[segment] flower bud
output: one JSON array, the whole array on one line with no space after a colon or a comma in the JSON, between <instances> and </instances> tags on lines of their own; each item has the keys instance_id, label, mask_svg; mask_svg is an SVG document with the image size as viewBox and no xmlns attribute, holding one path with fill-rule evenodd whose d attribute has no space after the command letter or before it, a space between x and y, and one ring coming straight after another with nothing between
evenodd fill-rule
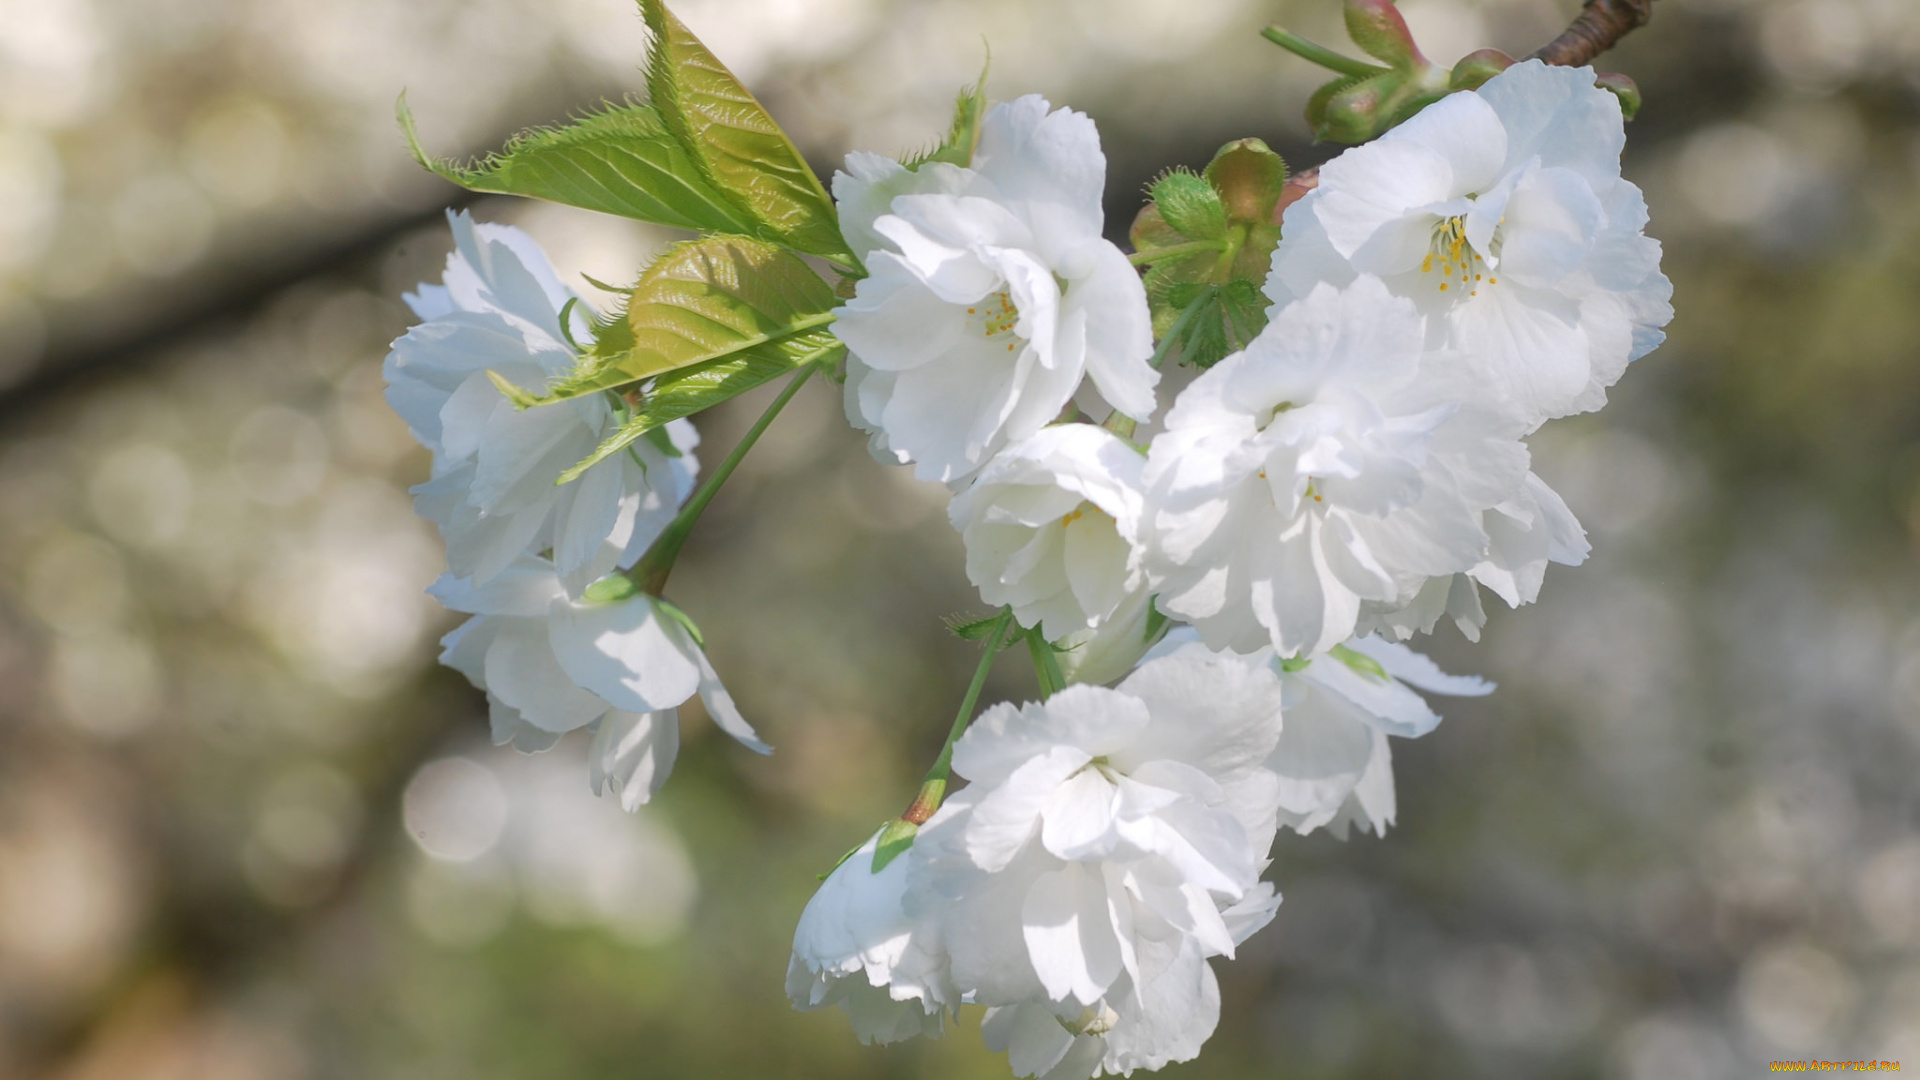
<instances>
[{"instance_id":1,"label":"flower bud","mask_svg":"<svg viewBox=\"0 0 1920 1080\"><path fill-rule=\"evenodd\" d=\"M1287 168L1282 158L1258 138L1245 138L1225 145L1216 154L1202 175L1219 193L1229 219L1236 223L1271 222L1274 205L1279 199L1287 179Z\"/></svg>"},{"instance_id":2,"label":"flower bud","mask_svg":"<svg viewBox=\"0 0 1920 1080\"><path fill-rule=\"evenodd\" d=\"M1634 118L1642 105L1642 97L1636 83L1626 75L1618 73L1599 73L1595 81L1597 86L1613 94L1618 98L1624 119L1630 120Z\"/></svg>"},{"instance_id":3,"label":"flower bud","mask_svg":"<svg viewBox=\"0 0 1920 1080\"><path fill-rule=\"evenodd\" d=\"M1511 56L1497 49L1487 48L1470 53L1460 59L1454 66L1450 74L1448 85L1451 90L1474 90L1505 70L1516 62Z\"/></svg>"},{"instance_id":4,"label":"flower bud","mask_svg":"<svg viewBox=\"0 0 1920 1080\"><path fill-rule=\"evenodd\" d=\"M1352 39L1358 47L1369 55L1388 64L1397 70L1407 71L1431 66L1416 45L1405 21L1392 0L1346 0L1344 8L1345 23Z\"/></svg>"}]
</instances>

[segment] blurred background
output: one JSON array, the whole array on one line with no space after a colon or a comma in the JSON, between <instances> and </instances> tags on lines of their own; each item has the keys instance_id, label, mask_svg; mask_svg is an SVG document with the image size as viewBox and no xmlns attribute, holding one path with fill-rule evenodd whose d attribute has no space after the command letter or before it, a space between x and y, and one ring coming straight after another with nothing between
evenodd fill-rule
<instances>
[{"instance_id":1,"label":"blurred background","mask_svg":"<svg viewBox=\"0 0 1920 1080\"><path fill-rule=\"evenodd\" d=\"M410 320L398 294L441 271L450 201L530 230L572 279L626 280L670 235L606 217L508 200L471 201L412 165L391 116L404 86L431 148L463 155L638 87L643 31L625 0L0 0L0 1077L63 1080L332 1080L623 1077L1006 1077L972 1032L883 1050L858 1047L840 1013L793 1014L781 992L788 938L818 873L908 799L974 663L936 617L976 609L938 493L868 459L828 384L810 385L706 516L673 582L743 708L779 753L756 759L689 710L682 762L660 800L632 816L588 794L578 737L537 758L489 746L481 697L433 659L451 619L421 593L442 567L437 538L408 505L428 463L381 401L380 358ZM1538 465L1591 530L1592 561L1552 573L1541 605L1495 614L1478 647L1445 630L1430 647L1446 666L1499 680L1494 698L1446 704L1447 724L1396 752L1402 824L1383 838L1282 837L1272 874L1286 898L1277 921L1220 970L1225 1016L1205 1055L1169 1077L1752 1077L1775 1057L1920 1061L1920 8L1909 0L1660 0L1654 21L1601 63L1639 79L1648 104L1631 129L1626 173L1646 189L1679 309L1669 344L1630 370L1604 414L1557 423L1535 439ZM1121 238L1150 176L1256 134L1305 167L1330 155L1307 141L1299 112L1320 73L1256 38L1271 19L1342 45L1335 0L680 0L678 12L760 94L823 172L850 148L903 152L925 144L992 44L994 97L1039 91L1096 117L1110 158L1108 210ZM1567 24L1574 0L1405 0L1403 11L1438 62L1490 43L1522 55ZM699 418L711 460L758 414L761 394ZM996 672L990 696L1033 692L1015 656Z\"/></svg>"}]
</instances>

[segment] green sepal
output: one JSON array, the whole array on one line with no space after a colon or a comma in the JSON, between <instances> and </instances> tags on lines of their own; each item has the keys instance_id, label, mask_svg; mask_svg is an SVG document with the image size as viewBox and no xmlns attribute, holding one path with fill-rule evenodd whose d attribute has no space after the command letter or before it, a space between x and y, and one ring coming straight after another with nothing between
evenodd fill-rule
<instances>
[{"instance_id":1,"label":"green sepal","mask_svg":"<svg viewBox=\"0 0 1920 1080\"><path fill-rule=\"evenodd\" d=\"M836 360L844 346L825 329L814 329L661 376L643 393L625 421L587 458L560 475L556 484L570 483L594 465L628 448L633 442L673 420L702 411L810 363Z\"/></svg>"},{"instance_id":2,"label":"green sepal","mask_svg":"<svg viewBox=\"0 0 1920 1080\"><path fill-rule=\"evenodd\" d=\"M1225 239L1228 216L1219 191L1208 180L1190 172L1175 170L1163 175L1151 185L1150 192L1153 203L1169 226L1190 241Z\"/></svg>"},{"instance_id":3,"label":"green sepal","mask_svg":"<svg viewBox=\"0 0 1920 1080\"><path fill-rule=\"evenodd\" d=\"M469 190L533 197L671 227L699 231L750 234L760 231L753 217L703 174L686 148L670 133L653 106L636 102L609 104L559 127L530 129L515 136L502 150L468 165L430 156L422 145L403 93L396 106L399 123L416 160L430 171Z\"/></svg>"},{"instance_id":4,"label":"green sepal","mask_svg":"<svg viewBox=\"0 0 1920 1080\"><path fill-rule=\"evenodd\" d=\"M613 574L594 582L584 590L582 597L586 602L599 604L623 602L639 594L640 588L625 574Z\"/></svg>"},{"instance_id":5,"label":"green sepal","mask_svg":"<svg viewBox=\"0 0 1920 1080\"><path fill-rule=\"evenodd\" d=\"M897 817L888 822L879 833L871 863L871 872L877 874L911 847L917 834L919 825Z\"/></svg>"},{"instance_id":6,"label":"green sepal","mask_svg":"<svg viewBox=\"0 0 1920 1080\"><path fill-rule=\"evenodd\" d=\"M1159 282L1149 273L1149 297L1154 303L1156 333L1170 351L1178 348L1181 362L1205 369L1246 346L1265 326L1267 301L1254 280L1235 279L1224 284Z\"/></svg>"},{"instance_id":7,"label":"green sepal","mask_svg":"<svg viewBox=\"0 0 1920 1080\"><path fill-rule=\"evenodd\" d=\"M1379 662L1342 644L1333 646L1329 651L1330 655L1339 660L1348 667L1361 674L1382 682L1388 682L1391 678Z\"/></svg>"},{"instance_id":8,"label":"green sepal","mask_svg":"<svg viewBox=\"0 0 1920 1080\"><path fill-rule=\"evenodd\" d=\"M705 648L704 638L698 627L686 613L675 605L663 598L655 597L653 602L657 610L664 614L683 627L699 647Z\"/></svg>"},{"instance_id":9,"label":"green sepal","mask_svg":"<svg viewBox=\"0 0 1920 1080\"><path fill-rule=\"evenodd\" d=\"M902 163L911 171L933 161L969 168L978 143L981 123L987 109L985 89L991 58L990 53L976 84L963 89L956 98L952 120L946 137L932 150L908 158Z\"/></svg>"},{"instance_id":10,"label":"green sepal","mask_svg":"<svg viewBox=\"0 0 1920 1080\"><path fill-rule=\"evenodd\" d=\"M1278 661L1282 671L1290 674L1302 671L1309 667L1312 662L1311 658L1299 657L1283 657Z\"/></svg>"},{"instance_id":11,"label":"green sepal","mask_svg":"<svg viewBox=\"0 0 1920 1080\"><path fill-rule=\"evenodd\" d=\"M798 250L852 264L853 260L841 236L831 198L788 136L737 78L658 0L641 0L642 14L653 40L645 71L650 100L668 131L688 150L702 179L729 194L743 211L782 242Z\"/></svg>"},{"instance_id":12,"label":"green sepal","mask_svg":"<svg viewBox=\"0 0 1920 1080\"><path fill-rule=\"evenodd\" d=\"M998 625L1001 614L997 612L991 615L977 618L958 615L950 615L943 618L944 623L950 632L964 640L978 642L985 641Z\"/></svg>"},{"instance_id":13,"label":"green sepal","mask_svg":"<svg viewBox=\"0 0 1920 1080\"><path fill-rule=\"evenodd\" d=\"M827 325L835 302L832 289L801 257L783 248L742 237L716 236L676 244L645 270L628 295L624 313L583 355L578 367L526 403L543 404L592 394L711 361Z\"/></svg>"}]
</instances>

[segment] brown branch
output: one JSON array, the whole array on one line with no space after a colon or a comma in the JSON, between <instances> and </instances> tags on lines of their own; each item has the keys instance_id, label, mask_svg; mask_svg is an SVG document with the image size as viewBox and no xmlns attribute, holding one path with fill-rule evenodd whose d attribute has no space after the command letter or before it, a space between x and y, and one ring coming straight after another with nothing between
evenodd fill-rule
<instances>
[{"instance_id":1,"label":"brown branch","mask_svg":"<svg viewBox=\"0 0 1920 1080\"><path fill-rule=\"evenodd\" d=\"M1653 0L1586 0L1583 9L1566 31L1529 56L1557 66L1581 66L1590 63L1595 57L1611 48L1628 33L1650 20Z\"/></svg>"}]
</instances>

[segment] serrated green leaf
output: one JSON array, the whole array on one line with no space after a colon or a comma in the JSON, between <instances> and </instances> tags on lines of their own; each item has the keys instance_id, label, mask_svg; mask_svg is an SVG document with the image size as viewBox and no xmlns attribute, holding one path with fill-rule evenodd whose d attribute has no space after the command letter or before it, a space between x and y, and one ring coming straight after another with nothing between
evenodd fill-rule
<instances>
[{"instance_id":1,"label":"serrated green leaf","mask_svg":"<svg viewBox=\"0 0 1920 1080\"><path fill-rule=\"evenodd\" d=\"M575 370L548 387L532 404L544 404L618 388L669 371L700 364L831 323L834 290L797 255L783 248L741 237L716 236L676 244L645 270L628 295L624 313L616 323L608 323Z\"/></svg>"},{"instance_id":2,"label":"serrated green leaf","mask_svg":"<svg viewBox=\"0 0 1920 1080\"><path fill-rule=\"evenodd\" d=\"M681 229L751 234L757 231L755 219L705 177L685 148L668 132L658 114L648 105L632 102L585 115L564 126L529 130L516 136L502 150L468 166L429 156L421 145L403 94L397 106L399 121L416 159L427 169L470 190L533 197Z\"/></svg>"},{"instance_id":3,"label":"serrated green leaf","mask_svg":"<svg viewBox=\"0 0 1920 1080\"><path fill-rule=\"evenodd\" d=\"M693 156L703 178L730 194L739 206L788 245L806 253L852 261L840 233L834 207L821 183L787 135L739 80L658 0L641 0L642 14L654 40L645 72L651 102L665 126Z\"/></svg>"},{"instance_id":4,"label":"serrated green leaf","mask_svg":"<svg viewBox=\"0 0 1920 1080\"><path fill-rule=\"evenodd\" d=\"M1190 172L1174 171L1161 176L1151 187L1151 196L1167 224L1191 241L1223 239L1226 235L1227 215L1218 191L1203 178Z\"/></svg>"},{"instance_id":5,"label":"serrated green leaf","mask_svg":"<svg viewBox=\"0 0 1920 1080\"><path fill-rule=\"evenodd\" d=\"M829 323L836 303L832 288L793 251L737 237L710 237L677 245L645 270L632 291L625 318L632 336L632 350L618 366L635 379L690 366Z\"/></svg>"},{"instance_id":6,"label":"serrated green leaf","mask_svg":"<svg viewBox=\"0 0 1920 1080\"><path fill-rule=\"evenodd\" d=\"M663 375L642 396L626 421L600 444L591 455L562 474L555 483L570 483L598 462L624 450L635 441L670 421L702 411L809 363L834 361L844 347L825 329L813 329L781 340L760 344L725 357Z\"/></svg>"}]
</instances>

